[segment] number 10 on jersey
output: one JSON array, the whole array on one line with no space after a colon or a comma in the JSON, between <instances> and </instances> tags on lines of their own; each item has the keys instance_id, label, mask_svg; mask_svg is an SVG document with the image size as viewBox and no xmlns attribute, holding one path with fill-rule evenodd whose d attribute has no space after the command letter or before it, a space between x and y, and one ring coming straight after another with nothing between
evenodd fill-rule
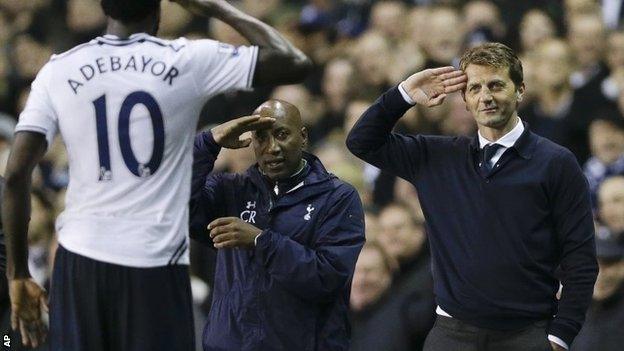
<instances>
[{"instance_id":1,"label":"number 10 on jersey","mask_svg":"<svg viewBox=\"0 0 624 351\"><path fill-rule=\"evenodd\" d=\"M120 149L125 165L131 173L138 177L147 177L155 173L160 166L164 152L165 139L163 118L161 110L153 96L146 92L142 91L135 91L127 96L124 100L121 107L118 118L118 136ZM129 130L130 128L130 116L133 109L137 104L141 104L145 106L149 113L153 130L153 147L151 157L147 163L140 163L137 159L132 149ZM99 176L99 181L108 181L112 180L112 175L109 145L106 100L106 95L102 95L97 99L93 101L95 109L99 160L100 165Z\"/></svg>"}]
</instances>

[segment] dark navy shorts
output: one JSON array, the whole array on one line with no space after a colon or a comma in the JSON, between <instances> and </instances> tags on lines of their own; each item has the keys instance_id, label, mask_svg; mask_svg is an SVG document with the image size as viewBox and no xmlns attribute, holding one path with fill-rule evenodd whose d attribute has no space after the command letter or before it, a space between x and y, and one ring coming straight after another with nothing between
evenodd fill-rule
<instances>
[{"instance_id":1,"label":"dark navy shorts","mask_svg":"<svg viewBox=\"0 0 624 351\"><path fill-rule=\"evenodd\" d=\"M50 295L50 330L49 339L51 351L191 351L195 349L191 293L188 266L177 265L149 268L139 268L117 265L94 260L68 251L59 245L55 258Z\"/></svg>"}]
</instances>

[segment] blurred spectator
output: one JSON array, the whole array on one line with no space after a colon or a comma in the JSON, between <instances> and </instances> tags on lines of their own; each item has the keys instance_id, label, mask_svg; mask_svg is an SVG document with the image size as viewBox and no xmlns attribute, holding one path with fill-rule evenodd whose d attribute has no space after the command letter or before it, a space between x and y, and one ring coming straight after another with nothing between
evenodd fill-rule
<instances>
[{"instance_id":1,"label":"blurred spectator","mask_svg":"<svg viewBox=\"0 0 624 351\"><path fill-rule=\"evenodd\" d=\"M564 6L565 14L568 19L577 15L589 13L595 13L600 9L600 5L598 0L564 0Z\"/></svg>"},{"instance_id":2,"label":"blurred spectator","mask_svg":"<svg viewBox=\"0 0 624 351\"><path fill-rule=\"evenodd\" d=\"M624 87L624 31L620 30L609 33L607 40L607 50L606 61L611 74L601 82L601 92L606 98L612 101L617 101L620 93Z\"/></svg>"},{"instance_id":3,"label":"blurred spectator","mask_svg":"<svg viewBox=\"0 0 624 351\"><path fill-rule=\"evenodd\" d=\"M620 0L601 0L602 10L603 19L606 27L611 30L618 28L621 24L624 16L624 1Z\"/></svg>"},{"instance_id":4,"label":"blurred spectator","mask_svg":"<svg viewBox=\"0 0 624 351\"><path fill-rule=\"evenodd\" d=\"M423 39L423 48L428 58L426 68L450 65L458 62L456 62L461 51L464 38L464 23L459 12L453 8L449 7L433 7L428 11L427 18L428 25L424 29L425 35Z\"/></svg>"},{"instance_id":5,"label":"blurred spectator","mask_svg":"<svg viewBox=\"0 0 624 351\"><path fill-rule=\"evenodd\" d=\"M348 59L340 58L336 58L329 62L326 67L323 75L322 86L323 97L325 102L325 112L318 124L318 129L325 129L326 133L336 128L342 127L344 123L345 113L348 103L352 98L356 89L355 76L355 69L352 63Z\"/></svg>"},{"instance_id":6,"label":"blurred spectator","mask_svg":"<svg viewBox=\"0 0 624 351\"><path fill-rule=\"evenodd\" d=\"M13 139L13 135L16 123L13 117L5 114L0 113L0 175L4 175L6 164L10 150L10 146Z\"/></svg>"},{"instance_id":7,"label":"blurred spectator","mask_svg":"<svg viewBox=\"0 0 624 351\"><path fill-rule=\"evenodd\" d=\"M100 9L99 1L69 0L67 3L67 16L66 20L68 29L74 33L73 40L77 42L85 42L100 34L102 29L105 25L105 17L103 13Z\"/></svg>"},{"instance_id":8,"label":"blurred spectator","mask_svg":"<svg viewBox=\"0 0 624 351\"><path fill-rule=\"evenodd\" d=\"M554 23L550 17L543 11L539 9L532 9L523 16L519 29L521 52L525 52L533 50L542 42L547 39L555 37L556 33L556 28Z\"/></svg>"},{"instance_id":9,"label":"blurred spectator","mask_svg":"<svg viewBox=\"0 0 624 351\"><path fill-rule=\"evenodd\" d=\"M465 103L460 94L453 94L447 97L447 103L449 106L448 116L441 123L440 128L443 135L456 135L471 136L475 134L477 130L477 126L475 121L471 114L466 110Z\"/></svg>"},{"instance_id":10,"label":"blurred spectator","mask_svg":"<svg viewBox=\"0 0 624 351\"><path fill-rule=\"evenodd\" d=\"M607 234L602 236L597 234L596 241L596 248L599 267L599 273L595 286L592 301L583 327L571 346L571 351L620 350L624 342L624 335L621 328L624 323L624 244L612 235Z\"/></svg>"},{"instance_id":11,"label":"blurred spectator","mask_svg":"<svg viewBox=\"0 0 624 351\"><path fill-rule=\"evenodd\" d=\"M539 45L535 50L534 59L535 82L533 101L521 108L519 115L528 122L534 132L570 149L576 156L581 165L590 157L590 152L587 129L592 120L601 114L607 114L603 110L612 105L604 102L596 105L588 103L587 87L574 89L569 78L573 68L574 60L574 52L564 40L556 39L548 39ZM604 101L599 92L594 98ZM597 85L592 83L592 87L596 88Z\"/></svg>"},{"instance_id":12,"label":"blurred spectator","mask_svg":"<svg viewBox=\"0 0 624 351\"><path fill-rule=\"evenodd\" d=\"M161 6L163 15L161 16L159 30L159 36L166 38L174 38L180 36L185 28L185 27L189 25L192 19L191 13L172 1L162 1Z\"/></svg>"},{"instance_id":13,"label":"blurred spectator","mask_svg":"<svg viewBox=\"0 0 624 351\"><path fill-rule=\"evenodd\" d=\"M599 204L599 217L600 221L612 235L620 241L624 241L624 176L616 176L607 179L601 184L598 192Z\"/></svg>"},{"instance_id":14,"label":"blurred spectator","mask_svg":"<svg viewBox=\"0 0 624 351\"><path fill-rule=\"evenodd\" d=\"M352 51L352 55L355 62L359 79L362 84L359 90L360 96L371 99L375 98L378 94L388 88L393 82L389 82L388 69L392 63L392 58L390 52L390 46L387 38L377 32L367 32L358 39L356 44Z\"/></svg>"},{"instance_id":15,"label":"blurred spectator","mask_svg":"<svg viewBox=\"0 0 624 351\"><path fill-rule=\"evenodd\" d=\"M28 257L28 266L34 280L41 286L47 286L51 274L52 267L49 260L50 248L54 241L54 222L56 214L54 210L54 205L48 194L43 189L34 189L32 193L31 202L31 216L29 224L28 241L29 254Z\"/></svg>"},{"instance_id":16,"label":"blurred spectator","mask_svg":"<svg viewBox=\"0 0 624 351\"><path fill-rule=\"evenodd\" d=\"M406 8L404 4L396 0L387 1L378 2L372 7L370 26L371 30L380 32L392 42L396 43L403 37L405 28L403 25L397 25L405 22Z\"/></svg>"},{"instance_id":17,"label":"blurred spectator","mask_svg":"<svg viewBox=\"0 0 624 351\"><path fill-rule=\"evenodd\" d=\"M576 69L571 78L573 88L579 92L584 105L585 111L590 111L604 103L604 98L599 90L603 79L607 77L608 73L608 69L603 61L606 44L606 32L600 14L595 12L576 15L570 18L568 26L568 40L573 50L577 65Z\"/></svg>"},{"instance_id":18,"label":"blurred spectator","mask_svg":"<svg viewBox=\"0 0 624 351\"><path fill-rule=\"evenodd\" d=\"M422 219L405 206L397 204L391 204L382 210L379 216L380 231L377 238L382 248L400 265L394 277L393 282L383 298L377 298L378 303L365 310L358 304L354 316L352 346L351 350L421 350L426 336L433 324L435 304L433 298L429 256Z\"/></svg>"},{"instance_id":19,"label":"blurred spectator","mask_svg":"<svg viewBox=\"0 0 624 351\"><path fill-rule=\"evenodd\" d=\"M467 46L475 46L485 42L499 42L503 41L506 35L506 28L501 19L499 9L493 2L484 0L472 0L465 5L463 11L466 35L466 40Z\"/></svg>"},{"instance_id":20,"label":"blurred spectator","mask_svg":"<svg viewBox=\"0 0 624 351\"><path fill-rule=\"evenodd\" d=\"M350 307L355 313L360 312L376 303L388 289L392 281L392 275L397 265L380 244L373 240L368 240L362 249L355 268L350 299Z\"/></svg>"},{"instance_id":21,"label":"blurred spectator","mask_svg":"<svg viewBox=\"0 0 624 351\"><path fill-rule=\"evenodd\" d=\"M584 165L584 171L585 175L588 180L594 208L597 208L597 195L598 189L602 182L609 177L619 175L624 175L624 120L620 121L616 121L605 119L599 119L592 122L589 131L589 137L592 156ZM624 211L621 215L624 216Z\"/></svg>"},{"instance_id":22,"label":"blurred spectator","mask_svg":"<svg viewBox=\"0 0 624 351\"><path fill-rule=\"evenodd\" d=\"M16 72L20 78L28 82L34 79L39 70L50 58L52 51L50 47L33 39L31 36L24 34L15 38L14 45L12 52L13 57L12 58L15 65Z\"/></svg>"}]
</instances>

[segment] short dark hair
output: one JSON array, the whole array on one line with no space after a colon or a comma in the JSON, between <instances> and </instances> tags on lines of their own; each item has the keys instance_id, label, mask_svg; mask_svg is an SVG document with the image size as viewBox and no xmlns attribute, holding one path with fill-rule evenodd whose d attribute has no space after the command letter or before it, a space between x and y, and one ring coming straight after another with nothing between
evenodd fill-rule
<instances>
[{"instance_id":1,"label":"short dark hair","mask_svg":"<svg viewBox=\"0 0 624 351\"><path fill-rule=\"evenodd\" d=\"M517 88L523 83L523 70L521 62L513 50L504 44L498 43L485 43L469 49L465 51L460 60L460 69L464 71L471 64L496 67L497 68L509 68L509 76Z\"/></svg>"},{"instance_id":2,"label":"short dark hair","mask_svg":"<svg viewBox=\"0 0 624 351\"><path fill-rule=\"evenodd\" d=\"M101 6L105 14L113 19L118 20L124 23L138 22L144 19L149 15L160 9L160 0L101 0Z\"/></svg>"}]
</instances>

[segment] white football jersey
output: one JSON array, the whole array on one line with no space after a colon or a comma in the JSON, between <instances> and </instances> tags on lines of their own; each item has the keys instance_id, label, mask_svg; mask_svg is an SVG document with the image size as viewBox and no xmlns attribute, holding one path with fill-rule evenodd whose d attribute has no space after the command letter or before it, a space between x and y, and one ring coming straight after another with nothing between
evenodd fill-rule
<instances>
[{"instance_id":1,"label":"white football jersey","mask_svg":"<svg viewBox=\"0 0 624 351\"><path fill-rule=\"evenodd\" d=\"M59 243L70 251L101 261L136 267L152 267L173 264L188 264L188 206L192 165L192 149L198 116L207 99L216 94L230 90L251 88L258 51L257 47L237 47L211 40L188 40L183 37L169 42L141 32L123 40L111 35L99 37L59 55L54 55L41 70L33 83L25 109L20 116L16 131L33 131L45 134L49 146L57 130L62 137L68 152L70 178L66 196L66 208L56 221Z\"/></svg>"}]
</instances>

